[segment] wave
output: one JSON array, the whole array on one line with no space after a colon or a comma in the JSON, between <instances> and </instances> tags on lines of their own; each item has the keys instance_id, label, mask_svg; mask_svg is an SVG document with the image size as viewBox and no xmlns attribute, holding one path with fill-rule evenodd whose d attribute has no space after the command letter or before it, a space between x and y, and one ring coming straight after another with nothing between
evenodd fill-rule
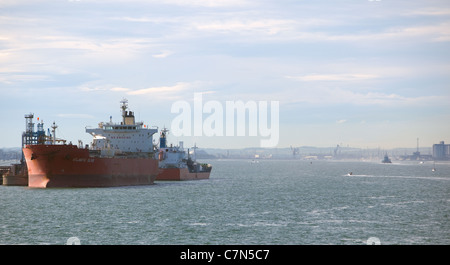
<instances>
[{"instance_id":1,"label":"wave","mask_svg":"<svg viewBox=\"0 0 450 265\"><path fill-rule=\"evenodd\" d=\"M446 177L427 176L395 176L377 175L372 175L354 174L346 174L341 176L346 177L368 177L387 178L398 178L417 179L435 180L439 180L450 181L450 178Z\"/></svg>"}]
</instances>

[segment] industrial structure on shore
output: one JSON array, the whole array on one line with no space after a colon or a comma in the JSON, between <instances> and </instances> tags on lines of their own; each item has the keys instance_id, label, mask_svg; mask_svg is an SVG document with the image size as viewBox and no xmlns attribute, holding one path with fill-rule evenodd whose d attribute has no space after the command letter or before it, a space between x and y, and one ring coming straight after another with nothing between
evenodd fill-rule
<instances>
[{"instance_id":1,"label":"industrial structure on shore","mask_svg":"<svg viewBox=\"0 0 450 265\"><path fill-rule=\"evenodd\" d=\"M442 141L438 144L434 144L433 147L433 159L436 160L450 160L450 144L445 144L444 141Z\"/></svg>"}]
</instances>

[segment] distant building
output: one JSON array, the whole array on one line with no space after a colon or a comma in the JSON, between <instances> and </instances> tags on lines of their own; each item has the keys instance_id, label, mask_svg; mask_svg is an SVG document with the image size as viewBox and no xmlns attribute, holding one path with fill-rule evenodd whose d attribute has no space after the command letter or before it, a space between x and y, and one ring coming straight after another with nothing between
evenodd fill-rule
<instances>
[{"instance_id":1,"label":"distant building","mask_svg":"<svg viewBox=\"0 0 450 265\"><path fill-rule=\"evenodd\" d=\"M434 144L433 147L433 159L438 160L450 160L450 144L445 144L444 141L442 141L438 144Z\"/></svg>"}]
</instances>

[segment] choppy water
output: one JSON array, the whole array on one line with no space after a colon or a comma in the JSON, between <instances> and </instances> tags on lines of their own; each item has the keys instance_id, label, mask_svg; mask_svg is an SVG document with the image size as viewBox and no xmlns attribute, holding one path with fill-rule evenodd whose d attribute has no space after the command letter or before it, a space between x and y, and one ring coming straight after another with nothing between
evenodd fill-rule
<instances>
[{"instance_id":1,"label":"choppy water","mask_svg":"<svg viewBox=\"0 0 450 265\"><path fill-rule=\"evenodd\" d=\"M0 186L0 244L65 244L70 237L78 237L82 244L365 244L369 237L378 237L382 244L450 244L450 164L436 164L437 172L431 172L432 163L419 164L415 162L400 164L384 164L365 162L298 161L283 161L261 160L258 164L245 160L212 160L213 172L209 180L178 182L159 182L155 185L130 187L70 189L32 189L25 187L10 187ZM351 171L353 175L346 175Z\"/></svg>"}]
</instances>

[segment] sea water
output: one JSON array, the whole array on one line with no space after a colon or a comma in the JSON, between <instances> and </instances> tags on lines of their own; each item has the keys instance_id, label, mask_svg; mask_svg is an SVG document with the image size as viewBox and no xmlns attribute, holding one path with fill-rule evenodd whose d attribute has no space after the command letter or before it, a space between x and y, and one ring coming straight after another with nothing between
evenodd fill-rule
<instances>
[{"instance_id":1,"label":"sea water","mask_svg":"<svg viewBox=\"0 0 450 265\"><path fill-rule=\"evenodd\" d=\"M144 244L148 245L183 244L250 244L366 244L369 238L376 238L382 244L450 244L450 163L437 163L434 173L432 162L421 163L412 161L389 164L373 162L310 161L294 160L210 160L214 167L209 180L170 182L157 181L155 185L107 188L66 188L36 189L24 187L0 186L0 244L66 244L69 238L76 237L81 245L98 244Z\"/></svg>"}]
</instances>

